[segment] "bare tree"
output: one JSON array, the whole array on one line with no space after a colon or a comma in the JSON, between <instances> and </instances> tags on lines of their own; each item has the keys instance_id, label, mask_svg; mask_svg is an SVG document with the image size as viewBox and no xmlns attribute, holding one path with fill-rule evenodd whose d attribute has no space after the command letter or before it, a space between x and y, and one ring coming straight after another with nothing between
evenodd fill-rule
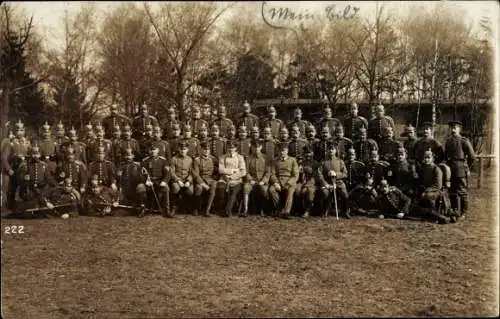
<instances>
[{"instance_id":1,"label":"bare tree","mask_svg":"<svg viewBox=\"0 0 500 319\"><path fill-rule=\"evenodd\" d=\"M181 119L184 119L184 108L185 96L189 89L198 81L199 77L207 71L207 59L210 55L204 54L205 44L214 29L214 25L228 7L226 6L221 9L219 5L212 3L162 3L157 14L152 11L147 4L143 4L150 22L154 29L168 64L173 67L173 75L175 80L173 87L165 86L164 88L174 100L178 108Z\"/></svg>"}]
</instances>

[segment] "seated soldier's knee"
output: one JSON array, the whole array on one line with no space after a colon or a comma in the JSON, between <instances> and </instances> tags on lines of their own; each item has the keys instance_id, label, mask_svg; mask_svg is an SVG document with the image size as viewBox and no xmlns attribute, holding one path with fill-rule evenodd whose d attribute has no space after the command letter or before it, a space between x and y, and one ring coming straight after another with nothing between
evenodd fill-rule
<instances>
[{"instance_id":1,"label":"seated soldier's knee","mask_svg":"<svg viewBox=\"0 0 500 319\"><path fill-rule=\"evenodd\" d=\"M191 187L187 187L185 190L185 194L188 196L193 196L194 192L193 186L189 186Z\"/></svg>"},{"instance_id":2,"label":"seated soldier's knee","mask_svg":"<svg viewBox=\"0 0 500 319\"><path fill-rule=\"evenodd\" d=\"M203 187L200 185L196 185L194 189L194 195L196 196L200 196L203 192Z\"/></svg>"},{"instance_id":3,"label":"seated soldier's knee","mask_svg":"<svg viewBox=\"0 0 500 319\"><path fill-rule=\"evenodd\" d=\"M268 186L266 185L259 185L258 190L259 195L264 198L267 198L268 194Z\"/></svg>"},{"instance_id":4,"label":"seated soldier's knee","mask_svg":"<svg viewBox=\"0 0 500 319\"><path fill-rule=\"evenodd\" d=\"M179 184L175 183L172 183L172 185L171 190L173 194L178 194L180 192L180 188Z\"/></svg>"},{"instance_id":5,"label":"seated soldier's knee","mask_svg":"<svg viewBox=\"0 0 500 319\"><path fill-rule=\"evenodd\" d=\"M330 193L329 189L324 188L322 189L321 189L320 193L322 198L327 198L330 194Z\"/></svg>"},{"instance_id":6,"label":"seated soldier's knee","mask_svg":"<svg viewBox=\"0 0 500 319\"><path fill-rule=\"evenodd\" d=\"M310 201L314 201L316 191L312 188L308 188L305 195L306 195L306 199Z\"/></svg>"}]
</instances>

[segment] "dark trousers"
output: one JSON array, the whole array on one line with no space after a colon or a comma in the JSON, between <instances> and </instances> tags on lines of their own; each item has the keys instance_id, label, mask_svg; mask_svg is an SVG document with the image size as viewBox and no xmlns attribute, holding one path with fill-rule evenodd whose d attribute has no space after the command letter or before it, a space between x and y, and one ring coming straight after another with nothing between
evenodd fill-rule
<instances>
[{"instance_id":1,"label":"dark trousers","mask_svg":"<svg viewBox=\"0 0 500 319\"><path fill-rule=\"evenodd\" d=\"M225 216L231 216L233 212L234 207L238 197L242 192L242 187L241 183L234 185L229 186L228 184L224 183L219 183L217 188L218 198L223 202L221 203L227 202L224 208L224 212Z\"/></svg>"},{"instance_id":2,"label":"dark trousers","mask_svg":"<svg viewBox=\"0 0 500 319\"><path fill-rule=\"evenodd\" d=\"M450 194L451 208L455 210L461 214L466 214L468 211L469 202L468 193L468 181L467 177L452 177L450 181Z\"/></svg>"},{"instance_id":3,"label":"dark trousers","mask_svg":"<svg viewBox=\"0 0 500 319\"><path fill-rule=\"evenodd\" d=\"M279 192L273 185L269 189L269 193L272 203L274 211L281 210L285 215L289 215L291 211L296 187L294 186L282 186Z\"/></svg>"},{"instance_id":4,"label":"dark trousers","mask_svg":"<svg viewBox=\"0 0 500 319\"><path fill-rule=\"evenodd\" d=\"M194 189L194 195L196 199L196 209L204 212L207 216L210 212L216 195L216 183L217 182L213 181L209 183L208 182L209 190L204 189L201 185L196 185Z\"/></svg>"},{"instance_id":5,"label":"dark trousers","mask_svg":"<svg viewBox=\"0 0 500 319\"><path fill-rule=\"evenodd\" d=\"M347 189L344 183L340 181L337 181L336 187L335 191L332 187L331 189L324 188L323 187L319 193L320 196L318 200L320 204L321 212L325 213L335 208L335 199L334 195L336 195L337 205L337 209L339 209L339 212L344 213L347 211L348 201L348 194Z\"/></svg>"}]
</instances>

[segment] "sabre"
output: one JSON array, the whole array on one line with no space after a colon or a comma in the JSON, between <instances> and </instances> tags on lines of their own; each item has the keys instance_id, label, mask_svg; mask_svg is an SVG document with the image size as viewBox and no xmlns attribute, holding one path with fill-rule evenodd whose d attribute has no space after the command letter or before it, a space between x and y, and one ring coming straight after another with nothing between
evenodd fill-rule
<instances>
[{"instance_id":1,"label":"sabre","mask_svg":"<svg viewBox=\"0 0 500 319\"><path fill-rule=\"evenodd\" d=\"M162 207L159 200L157 195L154 189L154 185L151 186L151 188L157 204L160 209L162 208ZM147 169L143 167L142 169L142 173L146 175L147 175L147 179L146 184L148 181L151 182L151 178Z\"/></svg>"},{"instance_id":2,"label":"sabre","mask_svg":"<svg viewBox=\"0 0 500 319\"><path fill-rule=\"evenodd\" d=\"M338 211L337 197L336 192L336 179L334 176L333 181L333 191L334 201L334 205L336 216L336 220L340 219L339 218Z\"/></svg>"}]
</instances>

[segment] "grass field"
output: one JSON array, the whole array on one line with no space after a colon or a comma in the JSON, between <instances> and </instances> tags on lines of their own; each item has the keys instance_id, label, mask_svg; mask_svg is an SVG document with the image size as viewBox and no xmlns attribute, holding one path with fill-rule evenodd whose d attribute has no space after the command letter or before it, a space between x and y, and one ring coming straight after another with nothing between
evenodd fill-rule
<instances>
[{"instance_id":1,"label":"grass field","mask_svg":"<svg viewBox=\"0 0 500 319\"><path fill-rule=\"evenodd\" d=\"M314 218L288 221L257 217L233 218L181 216L175 219L164 219L158 216L141 218L123 217L32 220L2 220L3 318L156 318L179 317L266 317L401 316L498 316L497 242L496 231L498 221L495 210L496 201L493 177L489 176L481 190L472 188L471 217L457 224L442 225L398 220L342 220ZM8 235L4 233L5 226L24 225L24 234Z\"/></svg>"}]
</instances>

